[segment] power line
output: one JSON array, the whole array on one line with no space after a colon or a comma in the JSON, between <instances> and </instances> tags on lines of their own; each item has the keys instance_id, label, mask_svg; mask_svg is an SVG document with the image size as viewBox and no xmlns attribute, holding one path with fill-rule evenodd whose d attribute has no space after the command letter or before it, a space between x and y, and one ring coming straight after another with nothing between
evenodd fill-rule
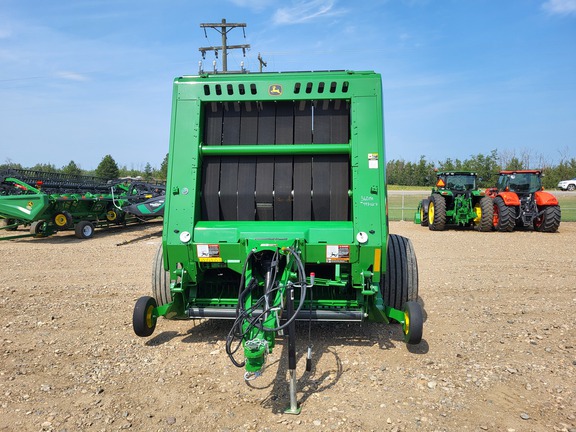
<instances>
[{"instance_id":1,"label":"power line","mask_svg":"<svg viewBox=\"0 0 576 432\"><path fill-rule=\"evenodd\" d=\"M235 28L242 28L244 34L244 38L246 38L245 31L246 23L228 23L223 18L221 23L201 23L199 27L203 28L207 39L208 38L206 28L210 28L220 33L222 37L222 45L218 46L200 47L199 50L202 54L203 60L207 51L214 51L217 59L218 57L218 52L222 51L222 70L224 73L228 72L227 62L228 50L238 49L242 49L243 55L246 56L246 50L250 48L250 44L232 45L228 45L227 38L228 32Z\"/></svg>"}]
</instances>

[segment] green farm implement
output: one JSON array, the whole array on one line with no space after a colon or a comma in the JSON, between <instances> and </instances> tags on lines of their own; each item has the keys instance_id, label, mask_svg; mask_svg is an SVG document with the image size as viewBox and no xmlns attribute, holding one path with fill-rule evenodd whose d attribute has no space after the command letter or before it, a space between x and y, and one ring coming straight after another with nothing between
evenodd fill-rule
<instances>
[{"instance_id":1,"label":"green farm implement","mask_svg":"<svg viewBox=\"0 0 576 432\"><path fill-rule=\"evenodd\" d=\"M29 226L30 235L41 237L51 235L58 231L74 229L77 238L92 238L95 227L101 227L113 224L121 224L138 220L127 209L153 198L163 198L165 191L165 186L139 182L131 183L110 183L97 177L73 175L25 170L10 169L0 173L0 217L4 219L4 229L15 230L20 226ZM149 216L158 216L156 212Z\"/></svg>"},{"instance_id":2,"label":"green farm implement","mask_svg":"<svg viewBox=\"0 0 576 432\"><path fill-rule=\"evenodd\" d=\"M388 232L381 84L379 73L346 71L203 75L179 77L174 81L171 130L163 237L153 264L152 295L139 298L133 312L133 329L138 336L151 336L160 317L171 319L228 319L231 323L225 349L234 365L244 368L244 380L256 379L264 370L268 354L272 352L280 335L286 336L291 403L286 413L299 413L296 395L296 321L346 321L399 322L406 342L415 345L422 339L423 313L418 300L418 269L411 240ZM309 370L312 351L307 349L307 366Z\"/></svg>"},{"instance_id":3,"label":"green farm implement","mask_svg":"<svg viewBox=\"0 0 576 432\"><path fill-rule=\"evenodd\" d=\"M477 188L477 174L473 172L448 171L437 173L437 179L430 196L419 203L413 221L427 227L431 230L438 231L444 230L447 225L465 226L472 226L479 231L490 231L492 227L493 210L492 201L485 193Z\"/></svg>"}]
</instances>

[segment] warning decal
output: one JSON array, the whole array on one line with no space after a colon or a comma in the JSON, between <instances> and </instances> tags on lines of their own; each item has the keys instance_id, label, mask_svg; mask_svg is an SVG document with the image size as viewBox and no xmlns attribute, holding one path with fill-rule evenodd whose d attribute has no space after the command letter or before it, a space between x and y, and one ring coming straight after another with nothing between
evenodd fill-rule
<instances>
[{"instance_id":1,"label":"warning decal","mask_svg":"<svg viewBox=\"0 0 576 432\"><path fill-rule=\"evenodd\" d=\"M218 244L197 244L197 252L198 258L200 262L222 262L222 258L220 256L220 250Z\"/></svg>"},{"instance_id":2,"label":"warning decal","mask_svg":"<svg viewBox=\"0 0 576 432\"><path fill-rule=\"evenodd\" d=\"M328 263L349 262L350 258L350 249L349 245L326 245L326 260Z\"/></svg>"}]
</instances>

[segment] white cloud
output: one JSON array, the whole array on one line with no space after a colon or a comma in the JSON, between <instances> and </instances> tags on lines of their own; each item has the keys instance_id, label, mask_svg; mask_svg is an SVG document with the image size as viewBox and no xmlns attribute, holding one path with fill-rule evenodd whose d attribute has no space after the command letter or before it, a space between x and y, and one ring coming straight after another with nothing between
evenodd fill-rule
<instances>
[{"instance_id":1,"label":"white cloud","mask_svg":"<svg viewBox=\"0 0 576 432\"><path fill-rule=\"evenodd\" d=\"M57 76L61 78L67 80L83 82L81 81L87 81L89 78L85 75L79 73L67 71L62 71L57 73Z\"/></svg>"},{"instance_id":2,"label":"white cloud","mask_svg":"<svg viewBox=\"0 0 576 432\"><path fill-rule=\"evenodd\" d=\"M307 1L300 0L293 2L291 6L281 8L277 10L273 17L274 24L295 24L313 21L314 20L325 17L331 17L343 14L347 11L340 9L335 9L335 0L317 0Z\"/></svg>"},{"instance_id":3,"label":"white cloud","mask_svg":"<svg viewBox=\"0 0 576 432\"><path fill-rule=\"evenodd\" d=\"M273 5L277 0L229 0L234 4L239 7L247 7L256 11L261 11Z\"/></svg>"},{"instance_id":4,"label":"white cloud","mask_svg":"<svg viewBox=\"0 0 576 432\"><path fill-rule=\"evenodd\" d=\"M547 0L542 6L542 8L552 14L568 15L572 14L576 14L576 0Z\"/></svg>"}]
</instances>

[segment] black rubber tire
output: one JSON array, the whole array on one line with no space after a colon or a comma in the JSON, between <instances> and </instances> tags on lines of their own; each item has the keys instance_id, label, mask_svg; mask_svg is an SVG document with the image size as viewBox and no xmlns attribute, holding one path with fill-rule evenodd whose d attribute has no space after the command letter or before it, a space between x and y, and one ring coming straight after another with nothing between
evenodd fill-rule
<instances>
[{"instance_id":1,"label":"black rubber tire","mask_svg":"<svg viewBox=\"0 0 576 432\"><path fill-rule=\"evenodd\" d=\"M507 206L502 198L498 196L493 201L493 228L498 231L503 232L512 232L514 229L516 221L514 216L515 212L514 207Z\"/></svg>"},{"instance_id":2,"label":"black rubber tire","mask_svg":"<svg viewBox=\"0 0 576 432\"><path fill-rule=\"evenodd\" d=\"M416 301L418 298L418 267L416 257L411 240L400 235L390 234L389 236L387 250L387 270L383 278L383 297L385 304L395 309L402 310L403 305L409 301Z\"/></svg>"},{"instance_id":3,"label":"black rubber tire","mask_svg":"<svg viewBox=\"0 0 576 432\"><path fill-rule=\"evenodd\" d=\"M43 237L44 235L44 231L45 221L43 220L37 220L39 221L34 221L30 226L30 234L34 235L36 237Z\"/></svg>"},{"instance_id":4,"label":"black rubber tire","mask_svg":"<svg viewBox=\"0 0 576 432\"><path fill-rule=\"evenodd\" d=\"M568 192L569 191L573 191L576 190L576 185L572 184L569 184L567 187Z\"/></svg>"},{"instance_id":5,"label":"black rubber tire","mask_svg":"<svg viewBox=\"0 0 576 432\"><path fill-rule=\"evenodd\" d=\"M445 229L446 221L446 202L444 197L438 194L433 194L430 201L429 206L428 212L429 218L429 229L435 231L441 231Z\"/></svg>"},{"instance_id":6,"label":"black rubber tire","mask_svg":"<svg viewBox=\"0 0 576 432\"><path fill-rule=\"evenodd\" d=\"M88 239L92 237L93 237L95 228L93 224L89 221L80 221L75 227L75 236L80 239Z\"/></svg>"},{"instance_id":7,"label":"black rubber tire","mask_svg":"<svg viewBox=\"0 0 576 432\"><path fill-rule=\"evenodd\" d=\"M154 332L156 325L157 318L153 315L153 311L157 306L156 300L152 297L148 296L143 296L138 299L135 305L133 313L133 329L136 335L142 337L148 337Z\"/></svg>"},{"instance_id":8,"label":"black rubber tire","mask_svg":"<svg viewBox=\"0 0 576 432\"><path fill-rule=\"evenodd\" d=\"M16 220L14 219L2 219L2 222L3 226L8 226L12 225L16 223ZM14 226L16 227L7 228L4 230L9 231L16 231L18 228L18 226Z\"/></svg>"},{"instance_id":9,"label":"black rubber tire","mask_svg":"<svg viewBox=\"0 0 576 432\"><path fill-rule=\"evenodd\" d=\"M542 216L535 219L533 224L536 231L543 232L555 232L558 230L561 220L561 210L559 206L548 206L544 207L538 207L539 212L543 212Z\"/></svg>"},{"instance_id":10,"label":"black rubber tire","mask_svg":"<svg viewBox=\"0 0 576 432\"><path fill-rule=\"evenodd\" d=\"M426 227L429 225L428 215L428 211L426 211L426 207L425 204L428 204L427 200L423 200L420 205L419 211L420 211L421 226Z\"/></svg>"},{"instance_id":11,"label":"black rubber tire","mask_svg":"<svg viewBox=\"0 0 576 432\"><path fill-rule=\"evenodd\" d=\"M172 298L170 290L170 281L169 272L164 269L163 252L162 244L160 244L154 257L152 273L152 293L158 305L163 305L171 302Z\"/></svg>"},{"instance_id":12,"label":"black rubber tire","mask_svg":"<svg viewBox=\"0 0 576 432\"><path fill-rule=\"evenodd\" d=\"M72 216L69 212L65 211L63 211L56 214L55 214L52 220L57 229L68 229L72 228L73 224L73 220Z\"/></svg>"},{"instance_id":13,"label":"black rubber tire","mask_svg":"<svg viewBox=\"0 0 576 432\"><path fill-rule=\"evenodd\" d=\"M487 197L482 197L479 203L481 213L481 217L479 223L475 223L474 227L477 231L482 232L488 232L492 230L493 216L494 206L491 198Z\"/></svg>"},{"instance_id":14,"label":"black rubber tire","mask_svg":"<svg viewBox=\"0 0 576 432\"><path fill-rule=\"evenodd\" d=\"M423 333L423 312L420 304L414 301L407 301L403 308L405 318L405 322L403 325L404 341L408 344L417 344L421 342Z\"/></svg>"}]
</instances>

